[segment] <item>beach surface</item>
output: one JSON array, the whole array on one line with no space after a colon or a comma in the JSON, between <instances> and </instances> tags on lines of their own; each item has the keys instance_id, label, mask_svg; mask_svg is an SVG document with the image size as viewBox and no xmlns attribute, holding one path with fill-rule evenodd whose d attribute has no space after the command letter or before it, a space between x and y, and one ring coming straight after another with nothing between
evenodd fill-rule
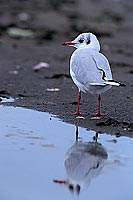
<instances>
[{"instance_id":1,"label":"beach surface","mask_svg":"<svg viewBox=\"0 0 133 200\"><path fill-rule=\"evenodd\" d=\"M6 2L1 0L0 13L0 78L1 82L0 87L0 97L15 97L15 101L11 103L2 103L5 105L18 106L50 113L56 116L62 120L69 123L102 133L104 132L117 135L118 137L122 135L133 137L133 68L132 64L133 58L133 1L117 0L108 1L104 0L99 1L97 0L90 1L84 0L67 0L69 1L62 0L58 1L54 0L46 1L19 1L18 0ZM101 51L108 59L110 63L114 79L127 85L124 87L114 87L102 95L102 112L107 114L106 118L94 119L90 116L97 111L97 96L87 93L82 93L81 108L81 113L83 113L83 118L77 118L69 113L75 111L77 106L77 88L71 79L69 71L69 60L74 48L67 47L61 45L66 41L73 40L76 36L83 32L91 32L95 34L99 40L101 45ZM38 69L34 67L40 63L44 66ZM48 63L49 65L44 65L44 63Z\"/></svg>"}]
</instances>

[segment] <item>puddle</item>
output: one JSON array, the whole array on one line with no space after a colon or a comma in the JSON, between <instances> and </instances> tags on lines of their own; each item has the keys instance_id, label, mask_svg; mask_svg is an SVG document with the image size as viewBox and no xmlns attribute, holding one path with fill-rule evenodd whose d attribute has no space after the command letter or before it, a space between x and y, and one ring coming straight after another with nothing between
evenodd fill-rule
<instances>
[{"instance_id":1,"label":"puddle","mask_svg":"<svg viewBox=\"0 0 133 200\"><path fill-rule=\"evenodd\" d=\"M98 135L93 131L88 131L82 128L77 128L73 125L66 124L46 113L20 108L8 107L0 105L0 186L0 199L5 200L36 200L53 199L57 200L76 199L83 200L87 199L100 200L104 199L113 200L124 199L132 200L133 198L132 188L133 184L133 139L126 137L117 138L114 136L103 134Z\"/></svg>"},{"instance_id":2,"label":"puddle","mask_svg":"<svg viewBox=\"0 0 133 200\"><path fill-rule=\"evenodd\" d=\"M10 97L6 98L8 97L0 97L0 103L8 103L16 101L15 100L14 98Z\"/></svg>"}]
</instances>

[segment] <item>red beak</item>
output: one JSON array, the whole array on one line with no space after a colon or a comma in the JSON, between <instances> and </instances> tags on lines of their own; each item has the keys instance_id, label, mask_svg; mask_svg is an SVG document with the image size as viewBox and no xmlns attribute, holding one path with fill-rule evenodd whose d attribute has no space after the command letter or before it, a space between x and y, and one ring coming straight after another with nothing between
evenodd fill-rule
<instances>
[{"instance_id":1,"label":"red beak","mask_svg":"<svg viewBox=\"0 0 133 200\"><path fill-rule=\"evenodd\" d=\"M54 183L63 184L67 184L67 181L63 180L58 180L54 179L53 181Z\"/></svg>"},{"instance_id":2,"label":"red beak","mask_svg":"<svg viewBox=\"0 0 133 200\"><path fill-rule=\"evenodd\" d=\"M65 45L69 45L67 46L75 45L75 43L71 41L69 41L62 44Z\"/></svg>"}]
</instances>

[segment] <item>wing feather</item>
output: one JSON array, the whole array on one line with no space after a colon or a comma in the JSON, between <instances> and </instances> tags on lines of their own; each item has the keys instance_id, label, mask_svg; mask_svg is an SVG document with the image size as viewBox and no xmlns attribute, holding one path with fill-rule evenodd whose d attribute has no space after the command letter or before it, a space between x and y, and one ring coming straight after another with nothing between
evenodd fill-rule
<instances>
[{"instance_id":1,"label":"wing feather","mask_svg":"<svg viewBox=\"0 0 133 200\"><path fill-rule=\"evenodd\" d=\"M75 51L71 58L70 64L72 73L77 81L84 85L90 84L97 83L100 85L102 84L103 85L105 81L103 79L103 71L106 79L112 79L112 76L109 63L105 56L98 52L92 51L88 51L88 49L83 49L82 51L80 50Z\"/></svg>"},{"instance_id":2,"label":"wing feather","mask_svg":"<svg viewBox=\"0 0 133 200\"><path fill-rule=\"evenodd\" d=\"M105 78L109 80L113 79L112 78L112 75L110 65L107 59L103 54L99 53L95 54L94 53L93 57L95 60L99 69L102 69L105 73Z\"/></svg>"}]
</instances>

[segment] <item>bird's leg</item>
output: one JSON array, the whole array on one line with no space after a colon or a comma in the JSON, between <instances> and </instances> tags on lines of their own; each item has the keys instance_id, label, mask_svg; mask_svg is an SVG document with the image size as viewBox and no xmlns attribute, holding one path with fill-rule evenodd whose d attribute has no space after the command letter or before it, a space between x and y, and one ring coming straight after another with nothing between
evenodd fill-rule
<instances>
[{"instance_id":1,"label":"bird's leg","mask_svg":"<svg viewBox=\"0 0 133 200\"><path fill-rule=\"evenodd\" d=\"M98 113L96 114L101 115L100 108L101 110L101 96L99 94L98 99Z\"/></svg>"},{"instance_id":2,"label":"bird's leg","mask_svg":"<svg viewBox=\"0 0 133 200\"><path fill-rule=\"evenodd\" d=\"M76 126L76 143L78 143L79 132L78 131L78 126Z\"/></svg>"},{"instance_id":3,"label":"bird's leg","mask_svg":"<svg viewBox=\"0 0 133 200\"><path fill-rule=\"evenodd\" d=\"M98 112L96 114L92 114L93 117L97 117L108 116L105 114L101 114L101 96L99 94L98 99Z\"/></svg>"},{"instance_id":4,"label":"bird's leg","mask_svg":"<svg viewBox=\"0 0 133 200\"><path fill-rule=\"evenodd\" d=\"M78 95L78 105L76 113L79 115L80 113L80 106L81 96L81 92L79 90Z\"/></svg>"},{"instance_id":5,"label":"bird's leg","mask_svg":"<svg viewBox=\"0 0 133 200\"><path fill-rule=\"evenodd\" d=\"M93 140L96 144L97 143L98 137L98 131L97 133L96 131L95 136L93 136Z\"/></svg>"},{"instance_id":6,"label":"bird's leg","mask_svg":"<svg viewBox=\"0 0 133 200\"><path fill-rule=\"evenodd\" d=\"M80 110L80 106L81 96L81 92L79 90L78 95L78 106L76 112L72 113L69 114L80 115L81 115Z\"/></svg>"}]
</instances>

